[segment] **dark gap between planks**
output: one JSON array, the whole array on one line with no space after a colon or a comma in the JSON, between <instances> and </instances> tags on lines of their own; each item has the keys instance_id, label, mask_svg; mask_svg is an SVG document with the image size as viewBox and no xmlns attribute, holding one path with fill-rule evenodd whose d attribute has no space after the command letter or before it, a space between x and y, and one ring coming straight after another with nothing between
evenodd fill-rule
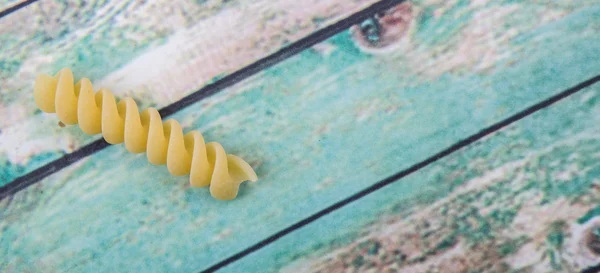
<instances>
[{"instance_id":1,"label":"dark gap between planks","mask_svg":"<svg viewBox=\"0 0 600 273\"><path fill-rule=\"evenodd\" d=\"M237 71L232 73L213 83L205 86L181 99L159 110L161 117L167 117L188 106L217 93L228 87L235 85L243 80L277 64L309 48L314 45L324 41L377 13L388 9L405 1L403 0L383 0L376 3L335 23L313 33ZM111 145L101 138L82 147L77 150L36 169L24 175L17 178L4 186L0 187L0 200L16 193L23 189L36 183L48 176L61 170L82 159L106 148ZM34 0L27 3L21 3L9 11L3 11L2 14L13 12L37 0Z\"/></svg>"},{"instance_id":2,"label":"dark gap between planks","mask_svg":"<svg viewBox=\"0 0 600 273\"><path fill-rule=\"evenodd\" d=\"M535 104L507 118L492 125L469 137L458 142L436 154L372 185L296 223L249 247L200 272L207 273L214 272L272 243L286 235L311 223L322 217L339 209L403 178L465 147L507 126L574 94L600 81L600 74L577 85L563 91L556 95ZM600 265L583 270L581 273L591 273L600 272Z\"/></svg>"},{"instance_id":3,"label":"dark gap between planks","mask_svg":"<svg viewBox=\"0 0 600 273\"><path fill-rule=\"evenodd\" d=\"M240 252L206 269L202 273L213 272L230 264L260 249L286 235L328 214L400 179L423 168L448 155L473 143L478 140L555 103L600 81L600 75L590 79L562 92L557 95L530 107L463 140L436 154L365 189L316 213ZM200 89L178 101L160 110L161 116L168 116L202 99L214 94L286 59L314 45L327 39L378 12L392 7L403 2L403 0L386 0L375 3L371 6L283 48L278 51L243 68L219 80ZM7 185L0 187L0 200L21 190L62 169L81 159L105 148L110 145L103 139L99 139L70 154L64 156L16 179ZM37 0L27 0L4 10L0 11L0 19L29 5L39 1ZM591 273L600 272L600 264L582 270L581 273Z\"/></svg>"},{"instance_id":4,"label":"dark gap between planks","mask_svg":"<svg viewBox=\"0 0 600 273\"><path fill-rule=\"evenodd\" d=\"M600 272L600 264L597 264L597 265L589 267L588 268L581 271L581 273L596 273Z\"/></svg>"},{"instance_id":5,"label":"dark gap between planks","mask_svg":"<svg viewBox=\"0 0 600 273\"><path fill-rule=\"evenodd\" d=\"M0 19L10 14L19 10L20 9L25 7L38 1L39 0L28 0L19 3L13 6L9 7L4 10L0 11Z\"/></svg>"}]
</instances>

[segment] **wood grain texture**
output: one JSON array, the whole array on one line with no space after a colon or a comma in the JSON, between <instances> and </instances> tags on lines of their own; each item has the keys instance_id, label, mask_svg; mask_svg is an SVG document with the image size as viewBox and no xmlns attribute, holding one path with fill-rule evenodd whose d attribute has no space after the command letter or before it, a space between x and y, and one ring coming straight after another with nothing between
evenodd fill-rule
<instances>
[{"instance_id":1,"label":"wood grain texture","mask_svg":"<svg viewBox=\"0 0 600 273\"><path fill-rule=\"evenodd\" d=\"M246 158L258 170L259 183L242 185L240 197L232 202L217 202L203 189L190 189L185 178L170 177L165 168L150 166L143 155L130 155L120 145L108 148L56 174L0 203L0 245L1 267L8 271L65 271L76 272L153 271L186 272L200 270L381 179L424 158L481 129L526 107L595 75L600 69L600 63L592 61L600 52L600 36L594 23L600 18L600 6L541 5L522 2L473 4L423 1L415 3L411 28L393 51L368 55L356 47L349 33L343 33L263 73L174 115L188 129L200 129L209 141L218 140L230 152Z\"/></svg>"},{"instance_id":2,"label":"wood grain texture","mask_svg":"<svg viewBox=\"0 0 600 273\"><path fill-rule=\"evenodd\" d=\"M219 272L319 272L323 273L360 272L450 272L578 272L600 263L600 251L589 233L600 228L600 84L596 84L500 131L419 171L314 222L287 236Z\"/></svg>"},{"instance_id":3,"label":"wood grain texture","mask_svg":"<svg viewBox=\"0 0 600 273\"><path fill-rule=\"evenodd\" d=\"M342 1L338 0L322 1L265 0L248 2L215 0L203 1L164 0L146 1L64 1L46 0L35 3L0 20L0 83L0 131L0 185L62 155L73 151L99 137L82 134L78 128L60 129L55 118L40 113L33 101L32 92L33 81L38 73L55 74L61 67L70 67L78 77L89 77L96 88L110 88L118 97L131 96L142 106L163 107L197 90L207 84L271 53L292 42L376 2L372 0Z\"/></svg>"},{"instance_id":4,"label":"wood grain texture","mask_svg":"<svg viewBox=\"0 0 600 273\"><path fill-rule=\"evenodd\" d=\"M0 11L2 11L8 9L17 5L21 3L25 2L25 0L3 0L1 1L0 2Z\"/></svg>"}]
</instances>

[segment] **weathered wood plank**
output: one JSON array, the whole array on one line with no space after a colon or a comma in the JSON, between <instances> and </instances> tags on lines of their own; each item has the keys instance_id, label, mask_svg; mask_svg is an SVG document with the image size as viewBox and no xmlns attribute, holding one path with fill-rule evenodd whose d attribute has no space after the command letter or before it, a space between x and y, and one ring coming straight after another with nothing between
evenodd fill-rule
<instances>
[{"instance_id":1,"label":"weathered wood plank","mask_svg":"<svg viewBox=\"0 0 600 273\"><path fill-rule=\"evenodd\" d=\"M221 141L229 152L240 155L255 166L260 179L257 184L244 184L238 199L227 203L214 201L204 189L189 189L186 178L170 177L165 169L150 166L143 155L132 156L119 146L109 148L1 202L0 219L2 268L18 271L116 271L148 271L188 272L204 268L373 183L523 108L592 76L600 70L600 64L592 60L600 51L600 35L594 25L600 13L600 6L565 7L559 4L493 3L472 6L459 3L419 2L409 32L392 52L373 55L363 53L354 46L349 34L344 33L274 68L193 106L174 116L188 128L200 129L209 141Z\"/></svg>"},{"instance_id":2,"label":"weathered wood plank","mask_svg":"<svg viewBox=\"0 0 600 273\"><path fill-rule=\"evenodd\" d=\"M24 0L3 0L1 1L0 2L0 12L15 6L24 2L26 1Z\"/></svg>"},{"instance_id":3,"label":"weathered wood plank","mask_svg":"<svg viewBox=\"0 0 600 273\"><path fill-rule=\"evenodd\" d=\"M312 223L220 271L226 272L424 272L579 272L600 263L599 237L585 237L600 226L600 83L520 121L464 149Z\"/></svg>"},{"instance_id":4,"label":"weathered wood plank","mask_svg":"<svg viewBox=\"0 0 600 273\"><path fill-rule=\"evenodd\" d=\"M48 0L35 3L2 19L0 27L0 117L0 185L62 155L89 143L98 137L81 134L78 129L59 130L54 119L39 113L32 98L32 85L37 73L54 73L65 66L73 69L78 76L90 77L97 88L109 87L117 96L132 96L143 106L161 107L178 100L217 78L232 72L277 50L284 46L367 6L377 1L373 0L342 1L338 0L321 1L265 0L248 2L215 0L205 1L162 0L156 1L62 1Z\"/></svg>"}]
</instances>

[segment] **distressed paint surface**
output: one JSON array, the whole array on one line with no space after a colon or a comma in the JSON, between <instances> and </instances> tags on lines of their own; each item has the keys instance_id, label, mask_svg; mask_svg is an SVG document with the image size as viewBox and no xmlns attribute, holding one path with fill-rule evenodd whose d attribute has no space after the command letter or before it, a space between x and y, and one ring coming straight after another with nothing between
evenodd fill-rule
<instances>
[{"instance_id":1,"label":"distressed paint surface","mask_svg":"<svg viewBox=\"0 0 600 273\"><path fill-rule=\"evenodd\" d=\"M1 1L0 2L0 11L2 11L24 2L26 1L22 0L3 0Z\"/></svg>"},{"instance_id":2,"label":"distressed paint surface","mask_svg":"<svg viewBox=\"0 0 600 273\"><path fill-rule=\"evenodd\" d=\"M30 5L0 20L0 117L0 186L19 176L99 138L82 134L78 128L62 129L56 126L57 120L40 113L32 100L32 87L37 73L55 74L62 67L70 67L78 77L90 77L96 89L109 87L118 97L131 96L143 107L153 106L159 108L174 102L221 77L237 70L313 32L376 2L372 0L341 1L337 0L324 1L266 0L248 2L215 0L203 1L166 0L148 1L69 1L43 0Z\"/></svg>"},{"instance_id":3,"label":"distressed paint surface","mask_svg":"<svg viewBox=\"0 0 600 273\"><path fill-rule=\"evenodd\" d=\"M0 202L0 231L0 256L5 257L0 266L9 271L69 271L73 272L155 271L184 272L200 270L399 170L415 163L494 122L595 75L600 69L600 64L592 61L600 52L600 36L594 23L600 18L600 5L572 7L568 4L534 5L520 2L500 3L464 2L444 3L416 1L409 31L392 51L368 54L358 49L347 31L281 64L212 97L198 103L173 116L188 128L202 131L208 140L219 140L229 152L240 155L255 166L260 179L258 183L243 185L239 198L229 204L212 200L205 189L189 189L186 178L170 177L165 168L151 166L142 155L130 155L120 146L110 147Z\"/></svg>"},{"instance_id":4,"label":"distressed paint surface","mask_svg":"<svg viewBox=\"0 0 600 273\"><path fill-rule=\"evenodd\" d=\"M322 272L450 272L579 272L600 262L600 254L592 251L591 242L586 235L600 226L600 83L487 137L431 165L298 230L221 271L226 272Z\"/></svg>"}]
</instances>

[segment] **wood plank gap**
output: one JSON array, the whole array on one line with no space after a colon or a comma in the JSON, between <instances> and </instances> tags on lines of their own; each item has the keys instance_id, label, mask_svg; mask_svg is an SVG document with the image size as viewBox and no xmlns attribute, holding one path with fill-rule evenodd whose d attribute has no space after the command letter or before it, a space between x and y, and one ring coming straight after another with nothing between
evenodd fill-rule
<instances>
[{"instance_id":1,"label":"wood plank gap","mask_svg":"<svg viewBox=\"0 0 600 273\"><path fill-rule=\"evenodd\" d=\"M185 97L159 110L162 117L167 117L201 100L217 93L244 80L297 54L309 48L314 45L324 41L377 13L390 8L405 1L403 0L382 0L335 23L313 33L237 71L232 73L213 83L205 86ZM17 178L0 188L0 200L16 193L23 189L40 181L46 177L61 170L82 159L106 148L111 145L101 138L90 143L71 153L65 155L22 176Z\"/></svg>"},{"instance_id":2,"label":"wood plank gap","mask_svg":"<svg viewBox=\"0 0 600 273\"><path fill-rule=\"evenodd\" d=\"M549 98L530 106L523 110L482 130L481 131L462 140L441 151L434 155L376 183L300 221L241 251L200 272L207 273L214 272L256 251L276 241L282 237L339 209L403 178L465 147L505 127L572 95L596 83L600 82L600 74L565 90ZM581 273L597 272L593 269L589 270L585 270Z\"/></svg>"},{"instance_id":3,"label":"wood plank gap","mask_svg":"<svg viewBox=\"0 0 600 273\"><path fill-rule=\"evenodd\" d=\"M19 10L19 9L27 7L27 6L36 2L38 2L38 0L27 0L7 8L1 11L0 12L0 19L10 14Z\"/></svg>"},{"instance_id":4,"label":"wood plank gap","mask_svg":"<svg viewBox=\"0 0 600 273\"><path fill-rule=\"evenodd\" d=\"M597 264L597 265L590 267L587 268L581 271L581 273L596 273L600 272L600 264Z\"/></svg>"}]
</instances>

